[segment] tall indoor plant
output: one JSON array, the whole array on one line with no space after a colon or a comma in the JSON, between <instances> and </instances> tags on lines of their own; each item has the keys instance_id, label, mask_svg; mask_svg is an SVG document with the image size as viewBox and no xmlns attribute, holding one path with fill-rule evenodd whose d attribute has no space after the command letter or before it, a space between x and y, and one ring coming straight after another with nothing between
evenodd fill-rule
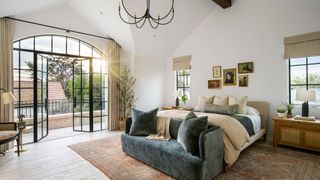
<instances>
[{"instance_id":1,"label":"tall indoor plant","mask_svg":"<svg viewBox=\"0 0 320 180\"><path fill-rule=\"evenodd\" d=\"M120 113L119 126L120 130L124 130L124 128L125 120L130 117L132 108L133 108L135 107L135 103L137 99L135 95L134 87L136 80L133 76L130 69L127 66L123 66L121 69L119 82L118 84L119 94L117 97L117 99L119 103L119 109Z\"/></svg>"}]
</instances>

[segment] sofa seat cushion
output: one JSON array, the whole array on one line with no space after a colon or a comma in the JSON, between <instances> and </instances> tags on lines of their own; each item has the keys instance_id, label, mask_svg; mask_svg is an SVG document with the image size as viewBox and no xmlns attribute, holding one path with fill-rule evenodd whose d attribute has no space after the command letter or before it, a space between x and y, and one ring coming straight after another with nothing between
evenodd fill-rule
<instances>
[{"instance_id":1,"label":"sofa seat cushion","mask_svg":"<svg viewBox=\"0 0 320 180\"><path fill-rule=\"evenodd\" d=\"M0 131L0 141L6 140L14 137L20 132L16 131Z\"/></svg>"},{"instance_id":2,"label":"sofa seat cushion","mask_svg":"<svg viewBox=\"0 0 320 180\"><path fill-rule=\"evenodd\" d=\"M148 140L141 136L132 136L124 133L121 137L123 151L129 155L145 163L174 177L180 179L197 179L201 176L203 163L203 160L196 156L192 156L190 153L186 153L182 145L175 140L165 141L160 141Z\"/></svg>"}]
</instances>

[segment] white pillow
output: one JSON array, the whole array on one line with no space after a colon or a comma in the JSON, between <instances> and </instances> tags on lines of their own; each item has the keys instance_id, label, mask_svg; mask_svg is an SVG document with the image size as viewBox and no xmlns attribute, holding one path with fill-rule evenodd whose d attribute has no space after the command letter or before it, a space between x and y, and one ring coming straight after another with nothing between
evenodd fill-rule
<instances>
[{"instance_id":1,"label":"white pillow","mask_svg":"<svg viewBox=\"0 0 320 180\"><path fill-rule=\"evenodd\" d=\"M237 112L237 113L242 114L246 114L246 110L247 100L248 97L246 96L240 97L236 98L238 97L229 96L229 105L233 105L237 104L238 105Z\"/></svg>"},{"instance_id":2,"label":"white pillow","mask_svg":"<svg viewBox=\"0 0 320 180\"><path fill-rule=\"evenodd\" d=\"M213 104L218 105L224 106L228 105L228 97L223 97L215 96L213 102Z\"/></svg>"},{"instance_id":3,"label":"white pillow","mask_svg":"<svg viewBox=\"0 0 320 180\"><path fill-rule=\"evenodd\" d=\"M260 114L258 110L252 107L248 106L246 106L246 114L249 115L260 116Z\"/></svg>"},{"instance_id":4,"label":"white pillow","mask_svg":"<svg viewBox=\"0 0 320 180\"><path fill-rule=\"evenodd\" d=\"M197 103L195 107L195 110L203 112L205 111L205 106L207 98L202 96L201 95L198 99Z\"/></svg>"}]
</instances>

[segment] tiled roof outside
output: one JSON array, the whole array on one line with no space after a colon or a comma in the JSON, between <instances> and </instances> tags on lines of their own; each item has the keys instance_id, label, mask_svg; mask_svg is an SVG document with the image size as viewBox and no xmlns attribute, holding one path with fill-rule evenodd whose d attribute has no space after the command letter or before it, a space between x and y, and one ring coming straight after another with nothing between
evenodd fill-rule
<instances>
[{"instance_id":1,"label":"tiled roof outside","mask_svg":"<svg viewBox=\"0 0 320 180\"><path fill-rule=\"evenodd\" d=\"M48 86L49 100L67 99L66 98L63 89L60 83L61 82L50 81L48 82ZM33 101L33 81L21 81L20 84L21 84L21 88L31 88L29 89L21 89L21 101ZM16 88L14 94L16 99L18 100L19 98L18 92ZM18 88L19 83L16 81L14 82L14 87L17 88Z\"/></svg>"}]
</instances>

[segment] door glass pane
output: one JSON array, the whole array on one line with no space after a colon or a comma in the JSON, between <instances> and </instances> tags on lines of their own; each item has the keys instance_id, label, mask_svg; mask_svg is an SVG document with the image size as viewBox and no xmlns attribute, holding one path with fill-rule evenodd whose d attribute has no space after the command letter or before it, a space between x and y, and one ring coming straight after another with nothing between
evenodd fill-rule
<instances>
[{"instance_id":1,"label":"door glass pane","mask_svg":"<svg viewBox=\"0 0 320 180\"><path fill-rule=\"evenodd\" d=\"M20 41L13 43L13 48L19 48L19 43Z\"/></svg>"},{"instance_id":2,"label":"door glass pane","mask_svg":"<svg viewBox=\"0 0 320 180\"><path fill-rule=\"evenodd\" d=\"M309 65L308 74L308 80L309 82L307 83L312 84L320 84L320 64L316 64L318 65Z\"/></svg>"},{"instance_id":3,"label":"door glass pane","mask_svg":"<svg viewBox=\"0 0 320 180\"><path fill-rule=\"evenodd\" d=\"M306 66L293 66L295 67L291 67L291 84L306 84Z\"/></svg>"},{"instance_id":4,"label":"door glass pane","mask_svg":"<svg viewBox=\"0 0 320 180\"><path fill-rule=\"evenodd\" d=\"M34 56L33 52L31 52L21 51L20 54L20 63L21 69L33 69L34 57Z\"/></svg>"},{"instance_id":5,"label":"door glass pane","mask_svg":"<svg viewBox=\"0 0 320 180\"><path fill-rule=\"evenodd\" d=\"M82 130L85 131L89 131L90 130L89 127L89 117L83 117L82 120Z\"/></svg>"},{"instance_id":6,"label":"door glass pane","mask_svg":"<svg viewBox=\"0 0 320 180\"><path fill-rule=\"evenodd\" d=\"M67 53L70 54L75 55L79 55L79 40L78 40L71 38L67 38Z\"/></svg>"},{"instance_id":7,"label":"door glass pane","mask_svg":"<svg viewBox=\"0 0 320 180\"><path fill-rule=\"evenodd\" d=\"M291 66L292 65L297 65L306 64L306 58L296 58L294 59L290 59Z\"/></svg>"},{"instance_id":8,"label":"door glass pane","mask_svg":"<svg viewBox=\"0 0 320 180\"><path fill-rule=\"evenodd\" d=\"M101 54L100 51L95 48L93 48L93 57L96 58L101 58Z\"/></svg>"},{"instance_id":9,"label":"door glass pane","mask_svg":"<svg viewBox=\"0 0 320 180\"><path fill-rule=\"evenodd\" d=\"M25 39L20 41L20 45L21 47L19 48L23 49L34 50L34 38L27 38L29 39Z\"/></svg>"},{"instance_id":10,"label":"door glass pane","mask_svg":"<svg viewBox=\"0 0 320 180\"><path fill-rule=\"evenodd\" d=\"M108 126L108 116L103 116L102 119L102 129L107 129L108 128L107 124Z\"/></svg>"},{"instance_id":11,"label":"door glass pane","mask_svg":"<svg viewBox=\"0 0 320 180\"><path fill-rule=\"evenodd\" d=\"M74 116L74 130L81 131L81 117L79 116Z\"/></svg>"},{"instance_id":12,"label":"door glass pane","mask_svg":"<svg viewBox=\"0 0 320 180\"><path fill-rule=\"evenodd\" d=\"M13 52L13 68L19 68L19 51L15 50Z\"/></svg>"},{"instance_id":13,"label":"door glass pane","mask_svg":"<svg viewBox=\"0 0 320 180\"><path fill-rule=\"evenodd\" d=\"M44 51L51 52L51 36L38 36L40 37L35 37L35 49L39 51Z\"/></svg>"},{"instance_id":14,"label":"door glass pane","mask_svg":"<svg viewBox=\"0 0 320 180\"><path fill-rule=\"evenodd\" d=\"M58 53L66 53L66 37L58 36L53 36L53 52Z\"/></svg>"}]
</instances>

